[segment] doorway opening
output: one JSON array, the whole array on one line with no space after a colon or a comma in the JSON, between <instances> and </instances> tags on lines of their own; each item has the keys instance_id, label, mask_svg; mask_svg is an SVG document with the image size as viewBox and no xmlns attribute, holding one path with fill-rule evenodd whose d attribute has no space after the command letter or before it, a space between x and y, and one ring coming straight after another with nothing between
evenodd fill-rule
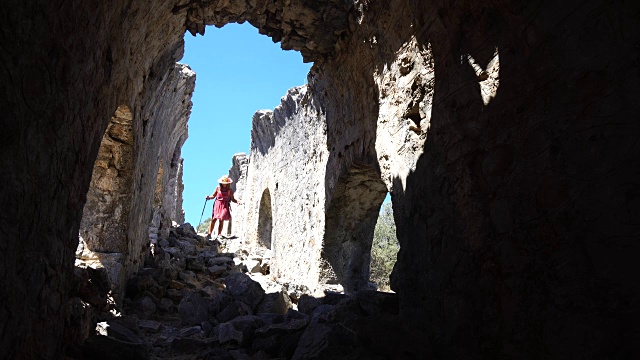
<instances>
[{"instance_id":1,"label":"doorway opening","mask_svg":"<svg viewBox=\"0 0 640 360\"><path fill-rule=\"evenodd\" d=\"M260 34L257 29L248 23L240 24L228 24L221 28L210 26L206 29L206 35L194 37L188 33L185 34L185 54L181 62L189 65L196 72L196 87L192 97L193 107L189 122L189 136L182 148L182 155L184 159L183 176L184 185L183 204L186 221L196 226L201 215L205 195L211 195L218 184L216 179L228 174L235 154L249 153L253 113L262 109L274 109L290 88L305 84L312 64L303 62L301 54L296 51L284 51L268 37ZM232 206L234 231L243 228L239 222L242 213ZM206 204L205 219L211 212L212 201ZM242 188L237 179L233 179L235 184Z\"/></svg>"},{"instance_id":2,"label":"doorway opening","mask_svg":"<svg viewBox=\"0 0 640 360\"><path fill-rule=\"evenodd\" d=\"M345 292L350 293L364 289L373 288L369 283L371 258L371 250L374 231L381 206L387 193L387 189L378 172L371 165L355 164L339 180L326 212L326 228L321 261L325 266L330 266L331 271L321 271L321 275L332 271L335 275L333 279L329 276L322 280L329 284L337 282L343 286Z\"/></svg>"},{"instance_id":3,"label":"doorway opening","mask_svg":"<svg viewBox=\"0 0 640 360\"><path fill-rule=\"evenodd\" d=\"M265 189L261 198L260 203L259 211L258 232L258 241L260 245L272 250L272 208L271 197L269 189Z\"/></svg>"}]
</instances>

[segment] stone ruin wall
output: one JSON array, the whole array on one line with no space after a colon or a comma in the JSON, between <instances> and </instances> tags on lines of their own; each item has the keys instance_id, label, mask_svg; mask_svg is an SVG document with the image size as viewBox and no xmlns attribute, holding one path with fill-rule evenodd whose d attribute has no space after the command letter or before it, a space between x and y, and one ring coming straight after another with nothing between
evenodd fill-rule
<instances>
[{"instance_id":1,"label":"stone ruin wall","mask_svg":"<svg viewBox=\"0 0 640 360\"><path fill-rule=\"evenodd\" d=\"M290 89L276 109L259 111L254 114L247 177L244 193L244 227L242 233L249 243L269 247L273 252L271 271L281 282L298 284L313 285L317 282L319 269L318 264L324 229L324 172L327 157L326 132L322 110L308 92L305 86Z\"/></svg>"},{"instance_id":2,"label":"stone ruin wall","mask_svg":"<svg viewBox=\"0 0 640 360\"><path fill-rule=\"evenodd\" d=\"M203 34L205 25L247 20L283 45L301 51L306 60L316 61L310 84L314 96L322 96L327 128L327 173L337 176L323 184L328 202L350 165L343 157L371 166L391 189L401 249L392 286L400 293L402 324L423 338L440 358L547 358L629 356L637 339L634 317L640 292L632 271L639 254L638 201L638 104L636 4L594 1L534 3L521 1L445 3L427 1L349 2L328 1L320 9L298 2L190 2L176 1L88 3L8 0L0 11L3 21L0 107L5 127L0 137L1 161L2 204L9 204L0 217L2 264L0 351L10 358L55 357L63 353L68 299L73 296L73 265L80 223L93 168L105 130L119 105L128 105L135 119L154 109L146 106L145 87L171 70L181 56L184 27ZM389 97L382 91L402 77L384 79L390 69L409 74L412 62L400 56L403 48L415 48L413 66L434 67L433 77L425 76L411 91L412 105L401 88ZM377 132L384 133L382 107L397 108L410 132L379 144ZM382 153L419 139L426 129L422 155L416 160L409 155L398 160L379 159ZM152 199L159 165L152 157L143 179L133 179L140 198ZM136 239L148 239L148 214L132 222L140 232ZM144 201L132 207L131 214L141 214L151 206ZM132 242L131 255L140 254L140 244Z\"/></svg>"},{"instance_id":3,"label":"stone ruin wall","mask_svg":"<svg viewBox=\"0 0 640 360\"><path fill-rule=\"evenodd\" d=\"M231 188L234 192L234 197L242 202L245 198L245 194L248 172L249 159L245 153L235 153L232 158L232 165L229 170L228 175L235 181L231 184ZM241 233L242 226L245 222L243 208L235 203L231 203L231 207L233 215L231 224L227 223L227 235L236 235Z\"/></svg>"}]
</instances>

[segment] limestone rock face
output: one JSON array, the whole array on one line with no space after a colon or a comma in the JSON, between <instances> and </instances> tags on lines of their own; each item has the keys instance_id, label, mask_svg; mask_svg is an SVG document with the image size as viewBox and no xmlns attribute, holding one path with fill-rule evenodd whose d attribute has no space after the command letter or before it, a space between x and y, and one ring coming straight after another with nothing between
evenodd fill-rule
<instances>
[{"instance_id":1,"label":"limestone rock face","mask_svg":"<svg viewBox=\"0 0 640 360\"><path fill-rule=\"evenodd\" d=\"M135 116L126 104L118 107L103 137L94 169L80 228L80 236L84 242L80 245L93 253L94 257L102 259L118 257L118 262L108 264L112 289L117 300L121 300L124 280L139 268L145 250L149 247L148 227L152 240L156 239L159 230L166 235L172 222L184 222L182 206L182 169L181 148L187 137L187 122L191 109L191 97L195 84L195 74L187 65L177 64L160 79L149 78L143 94L145 105L140 107ZM138 184L143 186L135 186L135 179L140 179Z\"/></svg>"},{"instance_id":2,"label":"limestone rock face","mask_svg":"<svg viewBox=\"0 0 640 360\"><path fill-rule=\"evenodd\" d=\"M255 1L244 0L238 1L206 1L198 0L182 5L177 5L174 11L180 13L186 13L186 28L193 36L197 33L205 35L205 25L214 25L220 28L228 23L242 23L247 21L257 28L260 33L271 37L274 42L280 42L283 50L290 50L294 49L300 51L305 61L314 61L325 55L332 53L338 40L347 35L349 30L350 20L353 24L354 1L332 0L319 2L278 0L274 1L259 0Z\"/></svg>"},{"instance_id":3,"label":"limestone rock face","mask_svg":"<svg viewBox=\"0 0 640 360\"><path fill-rule=\"evenodd\" d=\"M128 223L133 195L134 163L134 142L133 115L127 106L123 105L117 108L103 137L94 168L89 192L83 213L83 219L80 230L80 235L86 242L89 249L95 252L121 253L126 251L128 245L127 236L127 227L119 225Z\"/></svg>"},{"instance_id":4,"label":"limestone rock face","mask_svg":"<svg viewBox=\"0 0 640 360\"><path fill-rule=\"evenodd\" d=\"M235 181L231 184L231 188L234 192L234 197L242 201L244 200L244 189L246 188L246 184L248 173L248 167L249 159L245 153L236 153L232 159L232 165L228 172L229 176ZM242 207L235 203L231 203L231 208L233 215L232 221L227 222L227 235L231 236L237 232L236 230L241 229L241 224L244 224L244 212L242 211ZM234 223L236 224L234 229Z\"/></svg>"}]
</instances>

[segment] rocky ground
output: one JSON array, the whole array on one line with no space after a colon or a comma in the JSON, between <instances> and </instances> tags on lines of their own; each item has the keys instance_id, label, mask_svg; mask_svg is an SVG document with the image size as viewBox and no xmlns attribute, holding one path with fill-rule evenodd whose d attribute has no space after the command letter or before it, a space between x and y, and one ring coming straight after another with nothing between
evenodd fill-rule
<instances>
[{"instance_id":1,"label":"rocky ground","mask_svg":"<svg viewBox=\"0 0 640 360\"><path fill-rule=\"evenodd\" d=\"M240 239L210 241L197 234L189 223L171 230L167 238L159 239L141 270L127 282L125 299L119 313L98 323L97 332L86 341L76 357L96 359L322 359L371 359L402 358L379 349L386 342L394 342L398 340L379 335L397 325L398 301L396 294L367 291L350 297L340 293L326 290L322 296L309 296L307 289L276 283L269 276L270 251L265 249L246 250ZM406 349L414 348L416 343L411 344L411 336L403 336L401 328L393 332L402 340L397 344L407 343Z\"/></svg>"}]
</instances>

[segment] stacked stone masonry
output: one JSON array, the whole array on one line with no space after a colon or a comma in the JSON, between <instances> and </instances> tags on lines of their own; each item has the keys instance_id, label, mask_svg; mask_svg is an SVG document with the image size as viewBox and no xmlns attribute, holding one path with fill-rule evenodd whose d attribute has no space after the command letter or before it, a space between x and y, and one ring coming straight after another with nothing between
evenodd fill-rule
<instances>
[{"instance_id":1,"label":"stacked stone masonry","mask_svg":"<svg viewBox=\"0 0 640 360\"><path fill-rule=\"evenodd\" d=\"M292 216L309 263L297 264L311 280L328 219L325 214L354 165L374 172L391 192L401 249L393 279L400 301L400 315L386 317L387 329L409 329L438 358L637 358L639 286L634 271L640 252L639 157L638 49L637 2L571 1L440 2L417 0L364 1L204 1L160 0L149 2L24 1L6 0L0 10L0 105L3 127L0 137L0 198L4 206L0 219L0 280L0 352L8 358L61 358L72 339L76 294L74 263L85 203L91 204L92 175L106 130L119 107L126 105L132 114L134 170L124 263L129 270L139 265L148 241L158 169L163 166L162 184L173 184L170 168L182 131L174 132L175 110L184 98L167 86L183 51L184 31L204 34L204 26L246 21L314 63L304 97L313 107L292 101L287 106L326 124L309 135L325 133L326 142L316 157L326 168L324 179L298 170L311 183L286 184L266 175L258 187L247 183L247 199L261 199L268 188L272 205L272 245L276 258L293 249L279 248L278 211L312 212L304 222ZM280 209L282 186L300 196L303 208ZM396 345L381 341L369 345L385 355L384 347ZM266 122L279 119L266 111L260 115ZM269 158L268 141L262 151L259 156ZM247 214L245 225L257 222Z\"/></svg>"}]
</instances>

